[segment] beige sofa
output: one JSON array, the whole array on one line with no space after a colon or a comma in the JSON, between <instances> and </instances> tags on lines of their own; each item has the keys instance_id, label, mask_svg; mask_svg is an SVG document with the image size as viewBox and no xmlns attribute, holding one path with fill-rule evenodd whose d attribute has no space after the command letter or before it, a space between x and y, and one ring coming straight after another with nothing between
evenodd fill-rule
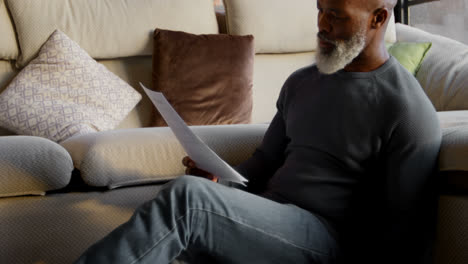
<instances>
[{"instance_id":1,"label":"beige sofa","mask_svg":"<svg viewBox=\"0 0 468 264\"><path fill-rule=\"evenodd\" d=\"M315 1L301 0L290 1L278 0L225 0L225 11L213 7L212 0L42 0L0 0L0 91L3 91L24 66L34 57L43 43L55 29L60 29L87 51L90 55L141 93L144 98L115 129L75 136L57 144L45 139L17 136L3 127L0 131L0 186L0 190L6 192L0 199L0 227L2 239L0 250L0 263L71 263L88 247L129 218L136 207L155 196L163 183L182 174L184 169L180 162L185 153L168 128L150 128L152 105L138 85L138 81L151 88L152 58L152 30L157 27L196 33L229 33L237 35L251 34L255 36L256 51L254 71L252 124L193 127L194 131L230 164L235 165L246 159L260 142L269 122L275 113L275 102L283 82L295 70L314 62L316 25L316 12ZM440 161L440 199L434 259L439 264L468 263L468 204L466 172L468 168L468 112L462 111L468 108L468 48L457 42L392 22L386 36L387 42L404 41L432 41L433 45L416 76L438 110L444 130L444 137ZM55 149L46 156L41 154L47 146ZM31 181L31 177L38 177L38 182ZM49 157L59 157L51 162ZM8 188L16 189L8 193Z\"/></svg>"}]
</instances>

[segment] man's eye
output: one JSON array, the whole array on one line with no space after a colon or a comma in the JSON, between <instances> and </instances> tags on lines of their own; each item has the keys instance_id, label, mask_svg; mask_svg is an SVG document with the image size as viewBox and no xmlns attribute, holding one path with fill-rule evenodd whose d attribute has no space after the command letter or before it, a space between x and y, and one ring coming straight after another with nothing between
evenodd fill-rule
<instances>
[{"instance_id":1,"label":"man's eye","mask_svg":"<svg viewBox=\"0 0 468 264\"><path fill-rule=\"evenodd\" d=\"M332 14L329 15L335 20L343 20L346 18L342 17L341 17L337 15L332 13Z\"/></svg>"}]
</instances>

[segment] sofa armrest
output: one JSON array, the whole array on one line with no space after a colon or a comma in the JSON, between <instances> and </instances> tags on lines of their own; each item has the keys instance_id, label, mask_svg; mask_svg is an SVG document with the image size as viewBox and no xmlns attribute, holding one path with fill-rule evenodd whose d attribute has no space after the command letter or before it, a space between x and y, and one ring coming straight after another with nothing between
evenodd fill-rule
<instances>
[{"instance_id":1,"label":"sofa armrest","mask_svg":"<svg viewBox=\"0 0 468 264\"><path fill-rule=\"evenodd\" d=\"M1 170L0 177L0 197L18 196L27 195L43 195L48 191L60 189L66 186L70 181L73 168L71 157L64 148L52 141L40 137L24 136L0 136L0 166Z\"/></svg>"},{"instance_id":2,"label":"sofa armrest","mask_svg":"<svg viewBox=\"0 0 468 264\"><path fill-rule=\"evenodd\" d=\"M447 193L445 192L452 193L454 192L459 193L468 193L468 125L458 125L460 126L446 127L442 128L443 135L439 158L439 174L441 186L440 187L442 192ZM444 123L442 123L443 127Z\"/></svg>"},{"instance_id":3,"label":"sofa armrest","mask_svg":"<svg viewBox=\"0 0 468 264\"><path fill-rule=\"evenodd\" d=\"M468 125L464 125L462 126L443 128L443 135L440 153L439 158L439 171L468 171Z\"/></svg>"},{"instance_id":4,"label":"sofa armrest","mask_svg":"<svg viewBox=\"0 0 468 264\"><path fill-rule=\"evenodd\" d=\"M77 136L66 140L60 144L71 154L75 167L80 170L81 176L86 183L92 186L114 188L122 186L164 181L169 180L184 174L184 167L180 161L187 155L169 128L165 127L155 127L153 128L142 128L108 131ZM250 156L261 141L267 128L267 124L251 124L243 125L192 126L193 131L226 162L232 165L237 165Z\"/></svg>"},{"instance_id":5,"label":"sofa armrest","mask_svg":"<svg viewBox=\"0 0 468 264\"><path fill-rule=\"evenodd\" d=\"M443 111L464 110L468 109L468 89L466 89L468 81L468 46L452 39L427 32L417 28L401 24L396 24L397 41L416 42L431 42L432 46L427 53L416 76L417 79L435 107L439 111Z\"/></svg>"}]
</instances>

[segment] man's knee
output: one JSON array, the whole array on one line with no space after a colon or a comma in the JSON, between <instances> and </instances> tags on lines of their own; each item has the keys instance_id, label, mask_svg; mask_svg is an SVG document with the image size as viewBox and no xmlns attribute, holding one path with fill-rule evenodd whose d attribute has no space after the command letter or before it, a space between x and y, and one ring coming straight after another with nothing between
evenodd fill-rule
<instances>
[{"instance_id":1,"label":"man's knee","mask_svg":"<svg viewBox=\"0 0 468 264\"><path fill-rule=\"evenodd\" d=\"M175 179L167 186L167 190L172 193L178 198L182 198L185 197L191 199L202 199L207 196L209 188L212 187L208 185L214 185L214 183L206 179L194 176L185 175L179 177Z\"/></svg>"},{"instance_id":2,"label":"man's knee","mask_svg":"<svg viewBox=\"0 0 468 264\"><path fill-rule=\"evenodd\" d=\"M178 177L173 180L172 179L172 184L173 188L179 188L194 187L198 187L207 183L208 182L210 182L208 180L200 177L188 175L184 175L179 177Z\"/></svg>"}]
</instances>

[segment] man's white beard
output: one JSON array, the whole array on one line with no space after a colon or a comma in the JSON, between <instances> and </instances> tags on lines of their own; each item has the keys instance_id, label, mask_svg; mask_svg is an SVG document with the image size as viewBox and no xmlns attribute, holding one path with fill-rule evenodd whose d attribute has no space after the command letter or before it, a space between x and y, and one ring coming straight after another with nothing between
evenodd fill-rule
<instances>
[{"instance_id":1,"label":"man's white beard","mask_svg":"<svg viewBox=\"0 0 468 264\"><path fill-rule=\"evenodd\" d=\"M332 74L344 68L349 64L361 53L365 46L365 31L358 31L351 39L342 41L335 41L327 40L335 46L331 52L327 53L320 48L320 43L317 44L318 49L316 55L316 64L320 72L326 74ZM321 38L317 38L317 42L319 42Z\"/></svg>"}]
</instances>

